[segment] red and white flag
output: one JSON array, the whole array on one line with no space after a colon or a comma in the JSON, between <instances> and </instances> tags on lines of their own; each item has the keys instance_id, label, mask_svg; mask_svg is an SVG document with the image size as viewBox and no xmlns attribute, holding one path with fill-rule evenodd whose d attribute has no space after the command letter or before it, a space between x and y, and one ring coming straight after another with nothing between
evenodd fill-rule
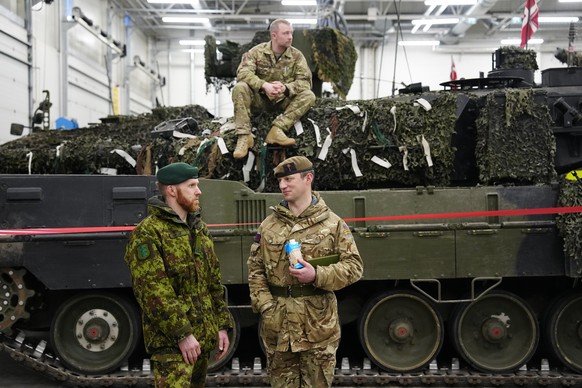
<instances>
[{"instance_id":1,"label":"red and white flag","mask_svg":"<svg viewBox=\"0 0 582 388\"><path fill-rule=\"evenodd\" d=\"M451 63L450 76L450 80L453 81L458 79L458 74L457 76L456 67L453 58L451 58Z\"/></svg>"},{"instance_id":2,"label":"red and white flag","mask_svg":"<svg viewBox=\"0 0 582 388\"><path fill-rule=\"evenodd\" d=\"M538 29L538 15L539 11L536 0L526 0L526 2L524 10L524 14L522 22L521 41L520 47L522 48L526 47L528 41Z\"/></svg>"}]
</instances>

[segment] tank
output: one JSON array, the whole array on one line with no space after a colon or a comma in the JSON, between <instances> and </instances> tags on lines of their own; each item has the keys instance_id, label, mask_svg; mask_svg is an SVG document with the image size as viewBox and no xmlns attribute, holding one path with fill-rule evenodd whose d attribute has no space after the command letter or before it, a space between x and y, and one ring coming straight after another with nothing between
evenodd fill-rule
<instances>
[{"instance_id":1,"label":"tank","mask_svg":"<svg viewBox=\"0 0 582 388\"><path fill-rule=\"evenodd\" d=\"M576 232L568 229L582 210L577 202L564 200L565 186L580 187L578 180L565 181L564 174L582 166L580 141L582 92L577 86L566 86L557 70L544 80L560 79L559 85L542 85L531 90L530 98L543 107L550 119L551 139L537 148L549 148L544 157L535 154L519 171L526 171L516 179L500 175L494 161L480 162L489 156L476 134L479 115L487 106L487 98L507 105L510 94L499 86L516 75L504 77L497 72L487 80L465 80L446 85L458 87L453 137L455 173L446 187L431 184L362 189L321 190L322 199L349 224L364 262L364 279L337 292L343 333L335 379L338 384L382 384L393 381L403 384L429 385L563 382L582 383L582 336L580 328L582 301L580 257L565 248L568 244L576 246ZM155 177L143 175L56 175L1 174L0 179L0 307L1 346L24 363L57 378L86 386L104 383L151 384L149 365L141 344L140 311L132 295L130 275L123 259L128 234L147 214L147 199L156 194ZM281 197L279 193L254 190L239 180L201 179L203 218L209 226L221 264L222 278L235 327L230 334L232 347L221 362L211 362L209 381L218 385L263 384L267 381L261 361L241 370L239 356L250 348L260 349L256 333L259 317L250 310L246 262L257 227ZM554 165L547 171L535 164L537 159L550 157ZM517 151L527 139L517 142L508 134L500 134ZM469 90L477 98L468 100L459 92ZM490 111L487 129L495 119ZM529 140L538 135L530 129Z\"/></svg>"}]
</instances>

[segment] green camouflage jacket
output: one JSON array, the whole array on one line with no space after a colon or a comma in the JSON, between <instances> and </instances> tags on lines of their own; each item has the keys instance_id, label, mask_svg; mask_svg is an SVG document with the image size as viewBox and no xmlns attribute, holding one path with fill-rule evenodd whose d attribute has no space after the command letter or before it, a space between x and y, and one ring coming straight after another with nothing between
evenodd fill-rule
<instances>
[{"instance_id":1,"label":"green camouflage jacket","mask_svg":"<svg viewBox=\"0 0 582 388\"><path fill-rule=\"evenodd\" d=\"M199 213L190 213L185 223L159 196L149 199L148 208L149 216L138 224L130 236L126 251L125 258L132 275L134 293L142 311L143 330L146 349L152 355L152 359L182 359L177 342L191 333L198 340L203 351L211 351L216 346L218 330L232 328L232 323L224 297L219 264L209 232Z\"/></svg>"},{"instance_id":2,"label":"green camouflage jacket","mask_svg":"<svg viewBox=\"0 0 582 388\"><path fill-rule=\"evenodd\" d=\"M267 348L279 351L301 351L324 346L340 338L340 327L336 297L332 291L319 295L296 297L274 297L269 290L269 285L284 286L300 283L289 274L289 262L284 251L284 244L292 238L300 242L304 260L339 253L339 263L316 267L316 279L314 285L320 289L330 291L338 290L355 282L361 278L363 271L363 264L349 227L343 220L329 209L315 191L313 203L298 218L282 203L273 208L273 213L266 218L260 226L248 260L250 294L253 310L262 314L262 330L261 335Z\"/></svg>"},{"instance_id":3,"label":"green camouflage jacket","mask_svg":"<svg viewBox=\"0 0 582 388\"><path fill-rule=\"evenodd\" d=\"M312 85L312 74L306 60L301 51L293 47L289 47L282 55L277 62L275 55L271 48L271 42L266 42L257 45L252 48L248 52L244 53L237 71L237 80L247 83L254 91L259 92L264 82L268 82L279 81L286 85L289 92L289 98L306 90L310 90Z\"/></svg>"}]
</instances>

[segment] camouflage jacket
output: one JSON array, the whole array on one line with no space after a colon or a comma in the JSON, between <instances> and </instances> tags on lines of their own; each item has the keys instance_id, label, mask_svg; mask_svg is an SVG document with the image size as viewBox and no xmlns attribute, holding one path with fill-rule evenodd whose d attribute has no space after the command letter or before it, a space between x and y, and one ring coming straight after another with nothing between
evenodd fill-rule
<instances>
[{"instance_id":1,"label":"camouflage jacket","mask_svg":"<svg viewBox=\"0 0 582 388\"><path fill-rule=\"evenodd\" d=\"M149 199L148 208L150 215L138 224L130 236L126 251L125 258L132 275L134 293L142 311L143 330L146 349L152 355L152 359L161 358L182 360L177 342L191 333L199 342L203 351L211 351L216 346L218 330L232 328L232 323L224 297L219 264L209 232L199 213L190 213L185 223L159 196Z\"/></svg>"},{"instance_id":2,"label":"camouflage jacket","mask_svg":"<svg viewBox=\"0 0 582 388\"><path fill-rule=\"evenodd\" d=\"M289 92L289 98L306 90L310 90L312 85L312 74L306 60L301 51L293 47L289 47L277 61L274 53L271 48L271 42L265 42L255 46L243 55L241 62L237 70L237 80L247 83L254 91L259 92L263 83L268 82L279 81L286 85Z\"/></svg>"},{"instance_id":3,"label":"camouflage jacket","mask_svg":"<svg viewBox=\"0 0 582 388\"><path fill-rule=\"evenodd\" d=\"M253 310L262 314L263 321L261 334L266 347L278 351L303 351L316 347L322 347L340 338L340 327L336 297L332 291L319 295L296 297L274 297L269 290L269 285L284 286L300 283L289 274L289 262L284 251L284 244L292 238L300 242L304 259L308 261L312 258L339 253L339 263L316 267L315 287L329 291L338 290L355 282L361 278L363 270L363 264L349 228L343 220L329 209L318 193L314 192L313 204L297 217L282 203L273 208L273 213L266 218L260 226L248 260L250 294Z\"/></svg>"}]
</instances>

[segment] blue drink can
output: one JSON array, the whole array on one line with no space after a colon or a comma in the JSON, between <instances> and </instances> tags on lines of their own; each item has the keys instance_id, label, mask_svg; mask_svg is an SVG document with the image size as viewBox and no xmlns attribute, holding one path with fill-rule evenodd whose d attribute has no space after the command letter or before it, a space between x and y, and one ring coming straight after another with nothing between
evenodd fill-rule
<instances>
[{"instance_id":1,"label":"blue drink can","mask_svg":"<svg viewBox=\"0 0 582 388\"><path fill-rule=\"evenodd\" d=\"M292 239L287 243L285 245L285 250L291 265L293 268L298 269L303 268L303 265L298 262L298 258L302 258L302 254L300 248L300 244L296 240Z\"/></svg>"}]
</instances>

